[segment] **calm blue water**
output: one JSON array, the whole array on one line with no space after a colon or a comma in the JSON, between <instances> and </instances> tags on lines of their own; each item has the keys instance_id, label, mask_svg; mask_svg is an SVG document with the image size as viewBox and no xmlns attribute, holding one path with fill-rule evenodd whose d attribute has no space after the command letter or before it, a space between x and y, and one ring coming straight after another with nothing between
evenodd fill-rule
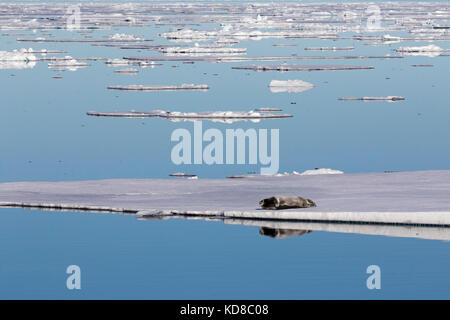
<instances>
[{"instance_id":1,"label":"calm blue water","mask_svg":"<svg viewBox=\"0 0 450 320\"><path fill-rule=\"evenodd\" d=\"M86 111L118 111L163 109L174 111L238 110L246 111L259 107L280 107L294 118L262 121L258 124L241 122L231 125L203 122L204 129L249 128L280 128L280 172L325 167L351 172L368 172L390 170L450 169L448 87L449 55L435 58L417 57L387 60L309 60L291 62L295 64L336 64L374 66L375 70L302 72L258 72L230 69L234 66L253 63L187 64L168 62L154 68L141 69L138 75L120 75L102 62L89 62L89 67L73 72L56 72L48 69L46 62L40 62L30 70L0 70L1 115L0 120L0 182L45 180L49 181L115 178L167 178L169 173L181 171L198 174L200 178L222 178L228 175L259 171L259 165L177 166L170 161L170 134L177 128L193 129L192 123L175 123L162 119L116 119L87 117ZM319 232L283 240L276 240L259 235L256 227L233 226L215 222L175 220L163 221L138 221L132 216L30 211L18 209L0 209L0 298L257 298L448 298L450 257L447 242ZM241 42L236 46L247 48L247 56L274 55L375 55L396 54L392 51L399 46L427 45L429 43L403 43L380 47L365 46L359 41L345 40L337 42L313 39L268 39L259 41ZM16 37L0 36L0 50L10 50L25 47L65 50L73 57L97 57L120 58L125 56L158 54L150 51L97 47L81 43L17 43ZM211 87L208 92L123 92L107 90L107 85L154 84L206 83ZM115 33L125 33L155 40L155 44L168 42L157 35L169 28L145 27L97 31L91 35L96 39ZM272 80L300 79L315 84L314 89L301 93L271 93L267 85ZM396 103L341 102L336 98L348 96L384 96L403 95L407 101ZM82 290L67 291L65 268L72 263L82 268ZM373 264L382 267L382 290L366 289L366 267ZM302 49L315 46L355 46L356 50L347 52L315 52ZM76 32L50 31L55 38L81 37ZM293 43L297 47L273 47L273 43ZM24 30L28 38L48 35ZM413 68L411 64L434 64L432 68ZM436 41L436 45L450 50L450 43ZM55 75L63 76L62 80L52 79Z\"/></svg>"},{"instance_id":2,"label":"calm blue water","mask_svg":"<svg viewBox=\"0 0 450 320\"><path fill-rule=\"evenodd\" d=\"M1 209L0 237L1 247L0 298L48 298L177 299L338 299L342 298L363 299L419 298L432 299L450 298L448 270L450 263L450 254L447 242L320 232L279 240L259 235L257 227L233 226L215 222L176 220L160 221L137 221L134 216L30 211L18 209ZM381 290L368 290L366 286L366 267L376 264L381 267ZM81 290L67 290L66 285L66 267L74 264L81 268Z\"/></svg>"}]
</instances>

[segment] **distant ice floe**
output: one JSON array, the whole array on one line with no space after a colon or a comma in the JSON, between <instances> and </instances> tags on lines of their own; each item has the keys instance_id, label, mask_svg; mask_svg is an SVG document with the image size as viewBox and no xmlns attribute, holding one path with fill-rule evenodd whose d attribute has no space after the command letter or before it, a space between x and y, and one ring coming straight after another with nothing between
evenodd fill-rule
<instances>
[{"instance_id":1,"label":"distant ice floe","mask_svg":"<svg viewBox=\"0 0 450 320\"><path fill-rule=\"evenodd\" d=\"M33 49L27 49L23 48L19 50L7 51L0 51L0 69L20 69L33 68L36 64L37 58L33 53Z\"/></svg>"},{"instance_id":2,"label":"distant ice floe","mask_svg":"<svg viewBox=\"0 0 450 320\"><path fill-rule=\"evenodd\" d=\"M48 68L53 69L55 69L59 71L64 71L66 70L71 71L75 71L79 69L80 68L84 68L88 66L88 64L84 62L81 62L76 59L75 59L70 56L66 56L63 60L61 60L54 62L48 64Z\"/></svg>"},{"instance_id":3,"label":"distant ice floe","mask_svg":"<svg viewBox=\"0 0 450 320\"><path fill-rule=\"evenodd\" d=\"M393 102L405 100L405 98L400 96L389 96L385 97L346 97L338 98L338 100L347 101L384 101Z\"/></svg>"},{"instance_id":4,"label":"distant ice floe","mask_svg":"<svg viewBox=\"0 0 450 320\"><path fill-rule=\"evenodd\" d=\"M113 72L117 73L122 74L134 74L139 73L139 70L134 68L125 68L123 69L116 70Z\"/></svg>"},{"instance_id":5,"label":"distant ice floe","mask_svg":"<svg viewBox=\"0 0 450 320\"><path fill-rule=\"evenodd\" d=\"M284 81L278 80L272 80L269 85L270 91L274 93L287 92L294 93L298 93L312 89L314 86L313 84L300 80L288 80Z\"/></svg>"},{"instance_id":6,"label":"distant ice floe","mask_svg":"<svg viewBox=\"0 0 450 320\"><path fill-rule=\"evenodd\" d=\"M374 66L366 66L344 65L294 65L283 64L279 65L258 65L238 66L232 67L232 69L245 70L251 70L259 72L266 71L277 71L281 72L294 71L323 71L346 70L359 70L374 69Z\"/></svg>"},{"instance_id":7,"label":"distant ice floe","mask_svg":"<svg viewBox=\"0 0 450 320\"><path fill-rule=\"evenodd\" d=\"M319 168L321 169L307 170L301 173L297 173L297 174L302 175L311 175L330 174L342 174L345 172L338 170L336 170L328 168Z\"/></svg>"},{"instance_id":8,"label":"distant ice floe","mask_svg":"<svg viewBox=\"0 0 450 320\"><path fill-rule=\"evenodd\" d=\"M198 179L198 176L194 174L188 174L181 172L177 172L175 173L169 174L169 176L179 178Z\"/></svg>"},{"instance_id":9,"label":"distant ice floe","mask_svg":"<svg viewBox=\"0 0 450 320\"><path fill-rule=\"evenodd\" d=\"M450 51L450 50L442 49L441 47L432 44L432 45L425 46L407 47L400 47L395 51L404 55L419 56L436 57L440 55L441 53Z\"/></svg>"},{"instance_id":10,"label":"distant ice floe","mask_svg":"<svg viewBox=\"0 0 450 320\"><path fill-rule=\"evenodd\" d=\"M192 47L162 47L159 51L165 54L170 55L181 55L179 54L185 55L189 54L194 55L203 54L201 55L208 54L233 55L242 54L246 54L246 48L233 48L218 46L201 46L197 43Z\"/></svg>"},{"instance_id":11,"label":"distant ice floe","mask_svg":"<svg viewBox=\"0 0 450 320\"><path fill-rule=\"evenodd\" d=\"M22 48L22 49L10 51L0 51L0 61L33 61L37 60L35 55L33 53L33 49L28 49Z\"/></svg>"},{"instance_id":12,"label":"distant ice floe","mask_svg":"<svg viewBox=\"0 0 450 320\"><path fill-rule=\"evenodd\" d=\"M129 41L138 40L142 40L142 39L134 35L129 34L117 33L113 35L111 35L110 34L109 39L115 41Z\"/></svg>"},{"instance_id":13,"label":"distant ice floe","mask_svg":"<svg viewBox=\"0 0 450 320\"><path fill-rule=\"evenodd\" d=\"M124 85L108 86L107 88L111 90L137 91L159 91L164 90L168 91L181 90L199 90L204 91L209 89L209 86L205 84L183 84L178 86L174 85L149 86L143 85Z\"/></svg>"},{"instance_id":14,"label":"distant ice floe","mask_svg":"<svg viewBox=\"0 0 450 320\"><path fill-rule=\"evenodd\" d=\"M339 170L336 170L328 168L318 168L311 170L307 170L301 173L294 170L292 173L287 172L275 174L274 176L278 177L282 176L303 175L316 175L337 174L344 174L344 172ZM245 176L230 176L234 178L237 177L251 177L255 175L249 175Z\"/></svg>"},{"instance_id":15,"label":"distant ice floe","mask_svg":"<svg viewBox=\"0 0 450 320\"><path fill-rule=\"evenodd\" d=\"M169 40L175 41L192 42L216 40L225 38L229 39L242 41L249 40L259 40L267 38L313 38L323 36L336 36L337 32L328 30L329 29L322 30L316 26L316 29L305 31L288 30L272 31L263 31L251 29L247 30L243 29L232 30L228 28L224 28L221 30L208 31L200 30L184 29L160 34L160 36L165 37ZM274 26L270 26L272 29Z\"/></svg>"},{"instance_id":16,"label":"distant ice floe","mask_svg":"<svg viewBox=\"0 0 450 320\"><path fill-rule=\"evenodd\" d=\"M305 50L310 51L348 51L353 50L356 48L352 47L306 47Z\"/></svg>"},{"instance_id":17,"label":"distant ice floe","mask_svg":"<svg viewBox=\"0 0 450 320\"><path fill-rule=\"evenodd\" d=\"M105 64L106 62L106 65L115 67L116 66L129 66L129 65L142 67L143 68L149 67L153 68L156 66L162 65L152 61L145 61L129 60L114 58L116 59L106 59Z\"/></svg>"}]
</instances>

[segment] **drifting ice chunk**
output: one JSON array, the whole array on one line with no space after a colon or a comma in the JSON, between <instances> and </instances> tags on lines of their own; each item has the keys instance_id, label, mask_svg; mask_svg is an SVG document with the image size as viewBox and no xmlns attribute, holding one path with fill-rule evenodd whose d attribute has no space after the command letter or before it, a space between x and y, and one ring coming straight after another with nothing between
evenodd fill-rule
<instances>
[{"instance_id":1,"label":"drifting ice chunk","mask_svg":"<svg viewBox=\"0 0 450 320\"><path fill-rule=\"evenodd\" d=\"M405 98L400 96L389 96L385 97L346 97L338 98L338 100L347 101L387 101L391 102L396 101L400 101L405 100Z\"/></svg>"},{"instance_id":2,"label":"drifting ice chunk","mask_svg":"<svg viewBox=\"0 0 450 320\"><path fill-rule=\"evenodd\" d=\"M194 174L187 174L180 172L175 172L177 173L173 173L168 176L177 177L184 177L193 178L198 176Z\"/></svg>"},{"instance_id":3,"label":"drifting ice chunk","mask_svg":"<svg viewBox=\"0 0 450 320\"><path fill-rule=\"evenodd\" d=\"M280 118L285 118L292 117L292 115L286 114L261 113L253 111L216 111L194 112L175 112L160 110L155 110L147 112L138 112L134 111L126 112L99 112L93 111L87 112L87 115L94 116L117 117L135 117L139 118L150 117L158 117L165 118L171 121L185 121L208 120L218 122L231 123L235 121L243 121L248 120L257 122L261 119Z\"/></svg>"},{"instance_id":4,"label":"drifting ice chunk","mask_svg":"<svg viewBox=\"0 0 450 320\"><path fill-rule=\"evenodd\" d=\"M32 68L36 65L36 61L37 61L36 57L33 53L33 49L25 49L23 48L19 50L14 50L10 52L6 51L0 51L0 69L19 69Z\"/></svg>"},{"instance_id":5,"label":"drifting ice chunk","mask_svg":"<svg viewBox=\"0 0 450 320\"><path fill-rule=\"evenodd\" d=\"M36 61L36 56L32 55L33 49L28 49L28 50L23 48L19 50L14 50L10 52L8 51L0 51L0 61L23 61L27 62L32 61Z\"/></svg>"},{"instance_id":6,"label":"drifting ice chunk","mask_svg":"<svg viewBox=\"0 0 450 320\"><path fill-rule=\"evenodd\" d=\"M123 41L121 40L127 41L138 40L142 40L142 39L134 35L126 34L121 34L117 33L113 35L110 35L109 38L110 40L119 41Z\"/></svg>"},{"instance_id":7,"label":"drifting ice chunk","mask_svg":"<svg viewBox=\"0 0 450 320\"><path fill-rule=\"evenodd\" d=\"M283 72L290 71L323 71L344 70L348 70L371 69L375 68L371 66L364 66L342 65L294 65L282 64L280 65L258 65L240 66L232 67L232 69L244 70L263 71L279 71Z\"/></svg>"},{"instance_id":8,"label":"drifting ice chunk","mask_svg":"<svg viewBox=\"0 0 450 320\"><path fill-rule=\"evenodd\" d=\"M392 43L401 41L401 37L395 36L389 35L391 34L387 34L382 36L382 40L385 41L392 42Z\"/></svg>"},{"instance_id":9,"label":"drifting ice chunk","mask_svg":"<svg viewBox=\"0 0 450 320\"><path fill-rule=\"evenodd\" d=\"M288 92L297 93L309 90L315 87L314 86L314 85L310 83L300 80L288 80L284 81L278 80L272 80L269 85L271 92L277 93L282 92Z\"/></svg>"},{"instance_id":10,"label":"drifting ice chunk","mask_svg":"<svg viewBox=\"0 0 450 320\"><path fill-rule=\"evenodd\" d=\"M89 65L86 64L88 63L78 61L70 56L66 56L64 60L56 61L58 62L50 63L48 64L48 68L63 70L75 71L79 68L83 68Z\"/></svg>"},{"instance_id":11,"label":"drifting ice chunk","mask_svg":"<svg viewBox=\"0 0 450 320\"><path fill-rule=\"evenodd\" d=\"M255 111L260 112L278 112L283 110L279 108L273 108L267 107L265 108L258 108L254 109Z\"/></svg>"},{"instance_id":12,"label":"drifting ice chunk","mask_svg":"<svg viewBox=\"0 0 450 320\"><path fill-rule=\"evenodd\" d=\"M320 168L322 169L307 170L301 173L300 175L311 175L328 174L343 174L344 172L339 170L335 170L327 168Z\"/></svg>"},{"instance_id":13,"label":"drifting ice chunk","mask_svg":"<svg viewBox=\"0 0 450 320\"><path fill-rule=\"evenodd\" d=\"M197 46L191 47L169 47L161 48L159 51L166 54L198 54L203 53L212 54L210 53L219 54L246 54L246 48L232 48L213 46Z\"/></svg>"},{"instance_id":14,"label":"drifting ice chunk","mask_svg":"<svg viewBox=\"0 0 450 320\"><path fill-rule=\"evenodd\" d=\"M427 45L429 46L408 47L400 47L395 51L406 55L421 56L435 57L440 55L441 53L449 51L449 50L442 49L441 47L434 45Z\"/></svg>"},{"instance_id":15,"label":"drifting ice chunk","mask_svg":"<svg viewBox=\"0 0 450 320\"><path fill-rule=\"evenodd\" d=\"M445 51L445 50L435 45L430 45L426 46L408 47L400 47L395 51L399 52L440 52Z\"/></svg>"},{"instance_id":16,"label":"drifting ice chunk","mask_svg":"<svg viewBox=\"0 0 450 320\"><path fill-rule=\"evenodd\" d=\"M130 68L124 68L126 69L121 69L113 71L116 73L127 74L135 74L139 72L138 69Z\"/></svg>"},{"instance_id":17,"label":"drifting ice chunk","mask_svg":"<svg viewBox=\"0 0 450 320\"><path fill-rule=\"evenodd\" d=\"M200 84L201 85L189 84L183 84L180 86L149 86L141 85L113 86L109 86L106 88L113 90L118 90L139 91L148 91L169 90L207 90L209 89L208 85Z\"/></svg>"},{"instance_id":18,"label":"drifting ice chunk","mask_svg":"<svg viewBox=\"0 0 450 320\"><path fill-rule=\"evenodd\" d=\"M306 50L313 51L347 51L354 50L354 47L308 47L304 49Z\"/></svg>"}]
</instances>

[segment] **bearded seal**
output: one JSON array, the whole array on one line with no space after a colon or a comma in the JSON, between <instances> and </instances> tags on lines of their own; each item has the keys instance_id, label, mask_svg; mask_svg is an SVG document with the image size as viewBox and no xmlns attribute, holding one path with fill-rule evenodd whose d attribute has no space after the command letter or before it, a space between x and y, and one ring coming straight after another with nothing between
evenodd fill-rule
<instances>
[{"instance_id":1,"label":"bearded seal","mask_svg":"<svg viewBox=\"0 0 450 320\"><path fill-rule=\"evenodd\" d=\"M264 209L274 210L294 208L305 208L316 207L316 203L310 199L306 199L301 197L281 196L276 196L264 199L259 202L260 206Z\"/></svg>"}]
</instances>

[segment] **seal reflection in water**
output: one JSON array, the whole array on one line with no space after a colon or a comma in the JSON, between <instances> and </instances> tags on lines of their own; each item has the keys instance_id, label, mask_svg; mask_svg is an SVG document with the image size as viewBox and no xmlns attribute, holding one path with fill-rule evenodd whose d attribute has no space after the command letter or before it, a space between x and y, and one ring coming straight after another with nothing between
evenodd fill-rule
<instances>
[{"instance_id":1,"label":"seal reflection in water","mask_svg":"<svg viewBox=\"0 0 450 320\"><path fill-rule=\"evenodd\" d=\"M274 238L281 239L287 238L293 236L299 236L310 233L313 231L311 230L305 230L285 229L278 229L266 227L261 227L259 231L260 234Z\"/></svg>"},{"instance_id":2,"label":"seal reflection in water","mask_svg":"<svg viewBox=\"0 0 450 320\"><path fill-rule=\"evenodd\" d=\"M264 199L259 202L260 206L264 209L277 210L281 209L298 208L305 208L316 207L315 202L310 199L306 199L301 197L281 196L275 196L273 197Z\"/></svg>"}]
</instances>

